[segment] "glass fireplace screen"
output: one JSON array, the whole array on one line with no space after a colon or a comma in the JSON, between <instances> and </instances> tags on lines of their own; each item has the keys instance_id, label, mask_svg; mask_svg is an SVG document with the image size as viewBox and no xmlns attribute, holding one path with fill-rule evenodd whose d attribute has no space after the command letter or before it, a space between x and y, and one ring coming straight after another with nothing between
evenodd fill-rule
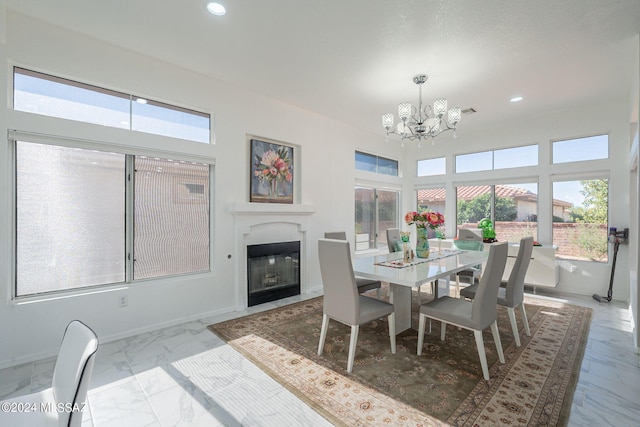
<instances>
[{"instance_id":1,"label":"glass fireplace screen","mask_svg":"<svg viewBox=\"0 0 640 427\"><path fill-rule=\"evenodd\" d=\"M300 251L300 241L293 242L282 242L247 246L249 306L286 297L300 294L300 269L299 265Z\"/></svg>"}]
</instances>

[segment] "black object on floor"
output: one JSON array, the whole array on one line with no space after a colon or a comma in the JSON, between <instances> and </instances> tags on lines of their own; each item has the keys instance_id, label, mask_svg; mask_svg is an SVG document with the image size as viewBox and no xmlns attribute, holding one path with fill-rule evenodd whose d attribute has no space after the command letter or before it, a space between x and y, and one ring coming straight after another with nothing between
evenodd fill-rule
<instances>
[{"instance_id":1,"label":"black object on floor","mask_svg":"<svg viewBox=\"0 0 640 427\"><path fill-rule=\"evenodd\" d=\"M614 254L612 263L610 281L608 290L606 298L597 294L593 294L593 298L597 301L602 303L606 302L607 303L612 300L612 290L615 270L617 255L620 243L617 238L614 244Z\"/></svg>"}]
</instances>

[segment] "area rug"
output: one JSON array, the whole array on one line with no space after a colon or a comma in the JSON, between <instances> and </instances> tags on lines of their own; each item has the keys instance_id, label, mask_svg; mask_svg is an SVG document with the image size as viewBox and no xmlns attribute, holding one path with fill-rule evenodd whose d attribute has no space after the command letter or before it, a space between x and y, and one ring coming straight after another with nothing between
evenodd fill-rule
<instances>
[{"instance_id":1,"label":"area rug","mask_svg":"<svg viewBox=\"0 0 640 427\"><path fill-rule=\"evenodd\" d=\"M490 330L485 331L484 338L491 378L488 382L483 379L473 333L449 325L445 341L440 340L440 323L433 321L431 333L426 334L422 356L417 356L417 314L413 318L413 328L397 335L397 353L391 354L386 318L361 326L353 371L347 374L346 369L350 328L331 320L323 355L317 356L317 349L322 318L322 296L314 299L212 325L210 329L335 425L362 426L498 426L547 426L566 425L590 325L591 309L548 300L527 297L526 306L532 336L521 335L522 347L515 346L506 310L500 307L498 322L506 363L499 362ZM413 313L418 313L415 292Z\"/></svg>"}]
</instances>

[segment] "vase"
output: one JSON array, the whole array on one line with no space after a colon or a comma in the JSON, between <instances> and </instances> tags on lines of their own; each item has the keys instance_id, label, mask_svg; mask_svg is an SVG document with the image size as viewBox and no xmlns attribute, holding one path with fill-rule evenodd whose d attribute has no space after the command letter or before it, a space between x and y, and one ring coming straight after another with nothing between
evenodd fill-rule
<instances>
[{"instance_id":1,"label":"vase","mask_svg":"<svg viewBox=\"0 0 640 427\"><path fill-rule=\"evenodd\" d=\"M430 249L429 245L427 228L421 227L417 227L417 234L416 251L416 256L420 258L428 258L430 254Z\"/></svg>"},{"instance_id":2,"label":"vase","mask_svg":"<svg viewBox=\"0 0 640 427\"><path fill-rule=\"evenodd\" d=\"M270 181L269 192L269 198L272 199L276 199L278 196L278 192L277 179L275 178Z\"/></svg>"}]
</instances>

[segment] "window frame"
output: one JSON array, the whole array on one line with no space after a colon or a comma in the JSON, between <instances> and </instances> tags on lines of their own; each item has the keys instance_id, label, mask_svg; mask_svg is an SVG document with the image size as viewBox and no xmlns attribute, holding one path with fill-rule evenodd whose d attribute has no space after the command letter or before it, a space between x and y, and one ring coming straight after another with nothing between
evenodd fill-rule
<instances>
[{"instance_id":1,"label":"window frame","mask_svg":"<svg viewBox=\"0 0 640 427\"><path fill-rule=\"evenodd\" d=\"M510 147L492 149L467 153L453 154L453 161L454 173L457 174L476 173L481 172L498 171L508 169L535 167L540 165L540 148L539 144L535 143L533 144L529 144ZM500 167L496 168L495 163L495 158L496 152L505 152L511 150L516 150L530 148L534 147L536 148L536 164L518 165L510 167ZM490 156L491 162L490 160L491 167L483 169L478 169L463 171L458 171L458 159L466 156L481 155L484 154Z\"/></svg>"},{"instance_id":2,"label":"window frame","mask_svg":"<svg viewBox=\"0 0 640 427\"><path fill-rule=\"evenodd\" d=\"M386 245L378 245L379 239L383 238L386 243L386 234L381 236L380 223L380 212L379 191L395 192L396 196L396 223L394 228L400 228L401 214L402 193L400 189L394 188L388 186L372 184L373 183L356 183L354 187L354 252L360 252L375 251L386 248ZM366 249L357 249L357 217L355 193L359 188L373 190L373 196L375 200L374 207L374 217L373 221L374 227L374 236L369 238L369 247ZM371 248L371 241L373 240L375 246Z\"/></svg>"},{"instance_id":3,"label":"window frame","mask_svg":"<svg viewBox=\"0 0 640 427\"><path fill-rule=\"evenodd\" d=\"M40 113L16 108L16 75L26 76L58 84L127 100L129 106L127 114L128 120L125 126L115 126L108 124L103 124L110 128L123 129L153 135L180 139L201 144L210 144L215 143L212 114L191 108L180 106L170 103L152 99L148 97L130 94L123 91L111 89L93 84L83 82L78 79L60 77L50 73L38 71L20 66L15 65L11 67L12 71L10 108L17 111L65 120L69 120L96 125L102 125L102 121L88 121L77 118ZM161 108L165 110L172 110L176 112L206 119L208 123L206 127L207 131L206 139L191 138L187 135L172 134L153 132L146 130L136 130L137 125L134 118L142 116L136 112L137 104L145 104L151 107ZM62 100L62 96L53 99ZM161 123L170 123L162 119ZM179 130L175 126L173 130ZM160 116L149 116L156 118Z\"/></svg>"},{"instance_id":4,"label":"window frame","mask_svg":"<svg viewBox=\"0 0 640 427\"><path fill-rule=\"evenodd\" d=\"M354 158L354 164L355 170L383 175L388 176L399 177L399 161L385 157L363 152L355 149ZM365 169L358 167L358 155L364 156L371 159L375 159L375 170ZM389 173L381 172L380 160L384 160L389 162L395 165L395 174Z\"/></svg>"},{"instance_id":5,"label":"window frame","mask_svg":"<svg viewBox=\"0 0 640 427\"><path fill-rule=\"evenodd\" d=\"M554 175L550 181L551 189L550 197L554 201L554 183L600 180L603 179L607 181L607 215L605 229L607 233L610 226L610 206L611 178L610 173L596 172L592 172L565 174L560 174ZM603 260L574 258L556 254L556 258L561 261L574 262L585 262L603 264L607 264L611 262L611 258L609 252L608 242L605 242L607 246ZM556 245L555 232L555 221L553 221L553 205L552 203L551 219L551 223L550 227L552 244ZM561 223L567 223L565 220ZM586 223L589 224L596 224L594 223Z\"/></svg>"},{"instance_id":6,"label":"window frame","mask_svg":"<svg viewBox=\"0 0 640 427\"><path fill-rule=\"evenodd\" d=\"M105 289L117 289L124 286L152 281L164 280L179 277L204 275L209 274L213 271L214 265L213 253L215 244L213 237L214 223L213 218L214 213L215 159L181 153L156 152L123 145L46 135L14 130L9 130L8 140L12 174L11 191L12 196L11 213L12 222L11 251L12 266L11 275L11 300L16 302L44 300L59 297L65 295L76 295L96 292ZM124 238L125 252L125 282L109 283L19 295L17 277L18 273L16 260L17 254L17 182L16 145L18 141L23 142L103 152L112 152L125 155L126 159L126 180L123 175L123 195L125 199L125 208L123 214L125 218L125 234ZM208 165L209 169L208 178L208 217L207 221L208 233L208 268L205 270L138 279L133 280L133 270L135 242L133 238L134 230L134 180L127 177L133 175L134 160L135 156L145 156L204 164Z\"/></svg>"}]
</instances>

